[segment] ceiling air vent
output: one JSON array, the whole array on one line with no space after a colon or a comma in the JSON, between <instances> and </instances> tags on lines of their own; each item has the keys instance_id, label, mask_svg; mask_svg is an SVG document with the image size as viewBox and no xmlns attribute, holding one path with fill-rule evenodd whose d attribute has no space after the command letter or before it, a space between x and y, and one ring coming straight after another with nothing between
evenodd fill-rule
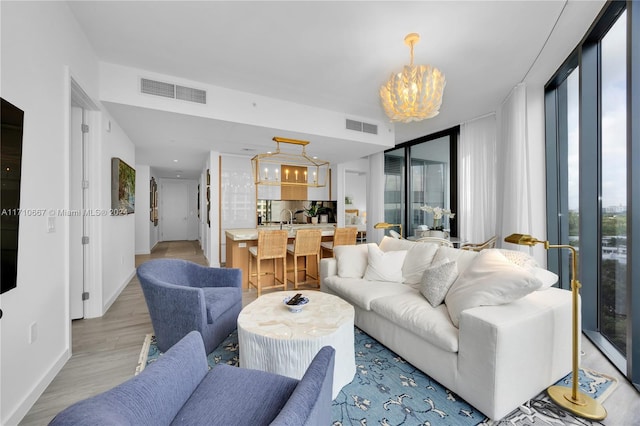
<instances>
[{"instance_id":1,"label":"ceiling air vent","mask_svg":"<svg viewBox=\"0 0 640 426\"><path fill-rule=\"evenodd\" d=\"M206 91L182 86L176 85L176 99L184 100L204 104L206 104Z\"/></svg>"},{"instance_id":2,"label":"ceiling air vent","mask_svg":"<svg viewBox=\"0 0 640 426\"><path fill-rule=\"evenodd\" d=\"M202 104L206 104L206 91L158 81L142 78L141 81L141 92L147 94L188 101Z\"/></svg>"},{"instance_id":3,"label":"ceiling air vent","mask_svg":"<svg viewBox=\"0 0 640 426\"><path fill-rule=\"evenodd\" d=\"M363 127L362 131L365 133L376 134L378 134L378 129L377 125L372 124L363 122Z\"/></svg>"},{"instance_id":4,"label":"ceiling air vent","mask_svg":"<svg viewBox=\"0 0 640 426\"><path fill-rule=\"evenodd\" d=\"M377 125L371 124L349 119L346 119L346 129L367 133L374 134L378 134L378 129Z\"/></svg>"},{"instance_id":5,"label":"ceiling air vent","mask_svg":"<svg viewBox=\"0 0 640 426\"><path fill-rule=\"evenodd\" d=\"M357 121L348 119L346 119L346 129L358 131L362 131L362 122Z\"/></svg>"},{"instance_id":6,"label":"ceiling air vent","mask_svg":"<svg viewBox=\"0 0 640 426\"><path fill-rule=\"evenodd\" d=\"M141 92L144 93L159 96L167 97L171 98L175 98L175 86L172 84L146 79L142 78L141 81Z\"/></svg>"}]
</instances>

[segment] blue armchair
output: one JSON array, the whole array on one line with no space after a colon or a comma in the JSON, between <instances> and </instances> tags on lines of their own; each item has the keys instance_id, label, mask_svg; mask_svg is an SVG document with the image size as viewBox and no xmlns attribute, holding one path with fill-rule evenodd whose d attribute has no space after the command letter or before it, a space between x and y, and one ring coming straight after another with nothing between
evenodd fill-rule
<instances>
[{"instance_id":1,"label":"blue armchair","mask_svg":"<svg viewBox=\"0 0 640 426\"><path fill-rule=\"evenodd\" d=\"M312 361L302 379L298 380L270 373L225 365L216 365L209 372L202 339L197 332L191 332L156 361L143 370L139 375L103 393L76 403L62 411L51 421L50 426L74 426L215 425L325 426L331 424L331 398L335 353L332 347L326 346L321 349Z\"/></svg>"},{"instance_id":2,"label":"blue armchair","mask_svg":"<svg viewBox=\"0 0 640 426\"><path fill-rule=\"evenodd\" d=\"M156 259L144 263L138 267L137 273L149 311L159 350L165 352L191 331L195 330L201 333L207 354L214 350L237 326L237 318L242 307L241 270L230 268L213 268L202 266L192 262L178 259Z\"/></svg>"}]
</instances>

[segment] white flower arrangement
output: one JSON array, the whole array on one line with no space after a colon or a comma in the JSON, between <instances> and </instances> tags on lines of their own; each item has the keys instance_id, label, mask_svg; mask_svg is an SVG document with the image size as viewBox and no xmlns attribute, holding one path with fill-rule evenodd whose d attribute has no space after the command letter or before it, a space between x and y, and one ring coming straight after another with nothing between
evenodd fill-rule
<instances>
[{"instance_id":1,"label":"white flower arrangement","mask_svg":"<svg viewBox=\"0 0 640 426\"><path fill-rule=\"evenodd\" d=\"M442 219L443 216L449 216L452 220L455 216L455 213L451 212L452 211L448 209L444 209L438 206L436 207L425 205L426 206L421 206L420 209L429 213L432 213L434 219Z\"/></svg>"},{"instance_id":2,"label":"white flower arrangement","mask_svg":"<svg viewBox=\"0 0 640 426\"><path fill-rule=\"evenodd\" d=\"M423 211L433 214L433 225L432 229L442 229L442 220L443 216L449 216L452 220L455 216L455 212L454 214L450 209L444 209L438 206L434 207L426 205L419 208Z\"/></svg>"}]
</instances>

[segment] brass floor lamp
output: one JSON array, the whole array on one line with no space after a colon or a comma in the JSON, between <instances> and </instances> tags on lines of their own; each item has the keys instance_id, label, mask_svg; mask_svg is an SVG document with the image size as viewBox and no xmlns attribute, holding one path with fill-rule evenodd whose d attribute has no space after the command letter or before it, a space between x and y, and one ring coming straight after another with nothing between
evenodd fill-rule
<instances>
[{"instance_id":1,"label":"brass floor lamp","mask_svg":"<svg viewBox=\"0 0 640 426\"><path fill-rule=\"evenodd\" d=\"M571 250L572 270L571 282L572 300L572 385L571 389L563 386L554 385L547 388L547 392L552 400L561 407L581 417L592 420L601 420L605 418L607 414L606 409L596 400L578 390L579 377L578 344L578 340L580 336L578 317L578 307L579 289L581 286L577 278L577 253L574 247L567 245L552 245L547 241L541 241L536 239L529 235L521 234L513 234L505 238L505 242L521 245L532 246L539 244L543 244L546 250L553 248L567 249Z\"/></svg>"}]
</instances>

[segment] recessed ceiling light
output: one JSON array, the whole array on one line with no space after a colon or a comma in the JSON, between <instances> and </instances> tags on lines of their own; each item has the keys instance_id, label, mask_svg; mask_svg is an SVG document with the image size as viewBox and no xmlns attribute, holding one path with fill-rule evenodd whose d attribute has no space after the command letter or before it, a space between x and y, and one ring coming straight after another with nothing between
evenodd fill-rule
<instances>
[{"instance_id":1,"label":"recessed ceiling light","mask_svg":"<svg viewBox=\"0 0 640 426\"><path fill-rule=\"evenodd\" d=\"M175 159L172 161L176 163L179 161L176 159Z\"/></svg>"},{"instance_id":2,"label":"recessed ceiling light","mask_svg":"<svg viewBox=\"0 0 640 426\"><path fill-rule=\"evenodd\" d=\"M176 174L177 178L179 178L182 176L178 174L177 176Z\"/></svg>"}]
</instances>

